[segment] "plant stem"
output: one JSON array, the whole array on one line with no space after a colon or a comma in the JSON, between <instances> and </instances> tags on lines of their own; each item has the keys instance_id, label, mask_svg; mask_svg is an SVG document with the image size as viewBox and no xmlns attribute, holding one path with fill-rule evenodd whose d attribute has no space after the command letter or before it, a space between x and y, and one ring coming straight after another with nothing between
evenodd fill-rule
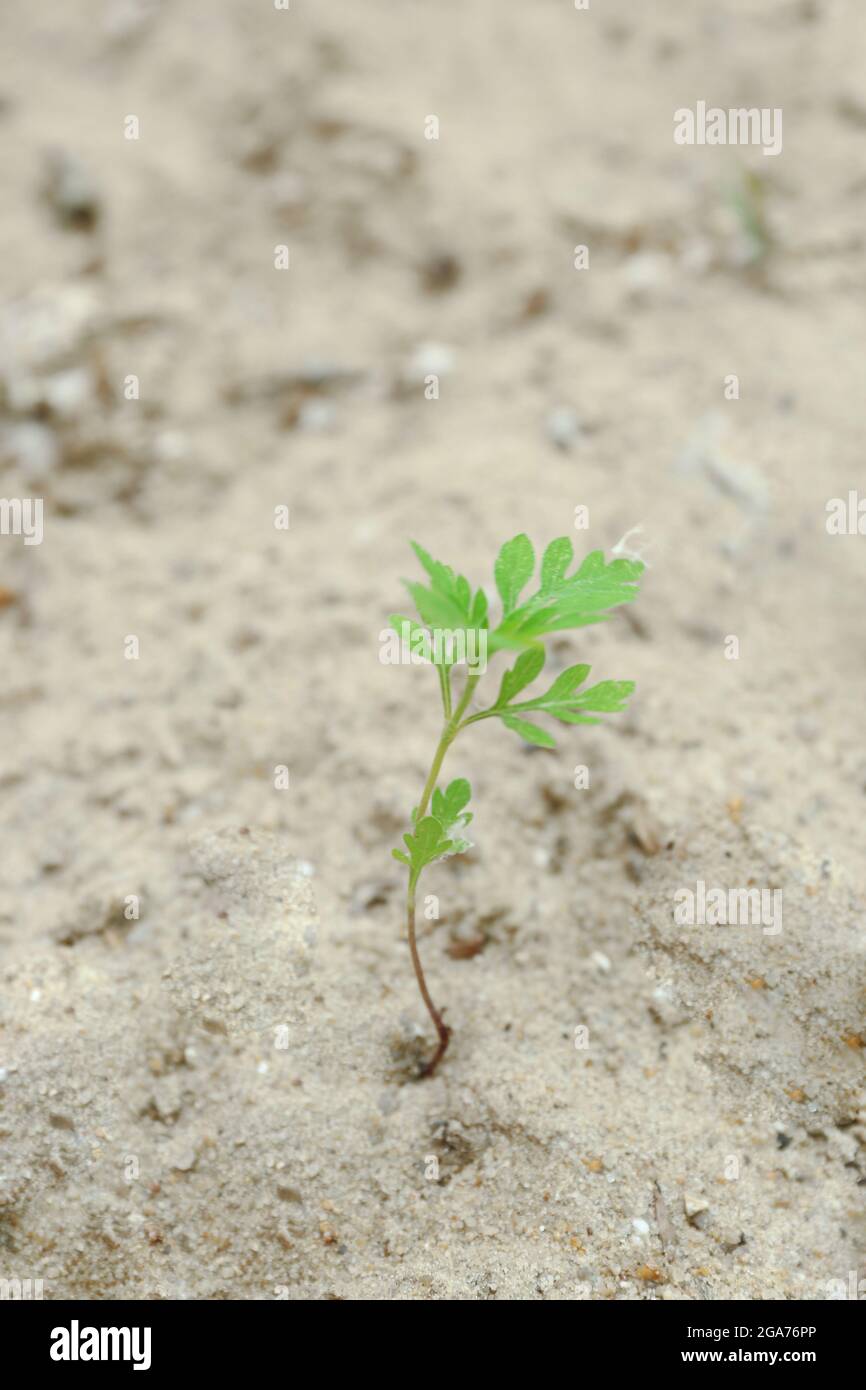
<instances>
[{"instance_id":1,"label":"plant stem","mask_svg":"<svg viewBox=\"0 0 866 1390\"><path fill-rule=\"evenodd\" d=\"M451 701L450 669L444 666L439 666L438 671L443 704L443 708L446 721L450 719L452 714Z\"/></svg>"},{"instance_id":2,"label":"plant stem","mask_svg":"<svg viewBox=\"0 0 866 1390\"><path fill-rule=\"evenodd\" d=\"M432 1000L426 981L417 946L415 922L415 894L417 879L410 874L407 901L407 930L411 957L419 988L426 1007L436 1028L439 1040L437 1049L430 1061L424 1067L422 1075L431 1076L448 1047L450 1031ZM462 720L480 676L468 676L462 696L451 717L445 723L415 817L416 826L425 815L447 751L457 735Z\"/></svg>"},{"instance_id":3,"label":"plant stem","mask_svg":"<svg viewBox=\"0 0 866 1390\"><path fill-rule=\"evenodd\" d=\"M447 1048L450 1037L450 1030L444 1022L442 1015L436 1007L429 992L418 952L415 928L415 887L411 884L407 907L407 919L409 943L413 966L421 995L436 1028L439 1040L438 1046L433 1056L424 1066L422 1072L423 1077L432 1075Z\"/></svg>"}]
</instances>

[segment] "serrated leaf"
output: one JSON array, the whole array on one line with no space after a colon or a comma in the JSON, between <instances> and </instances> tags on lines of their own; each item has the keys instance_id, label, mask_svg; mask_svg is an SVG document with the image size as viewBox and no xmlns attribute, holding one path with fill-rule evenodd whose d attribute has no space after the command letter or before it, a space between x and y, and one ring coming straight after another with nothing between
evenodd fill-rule
<instances>
[{"instance_id":1,"label":"serrated leaf","mask_svg":"<svg viewBox=\"0 0 866 1390\"><path fill-rule=\"evenodd\" d=\"M453 851L453 843L443 832L440 822L434 816L425 816L416 824L414 833L405 833L403 838L409 853L410 875L415 880L426 865ZM394 853L399 855L400 851Z\"/></svg>"},{"instance_id":2,"label":"serrated leaf","mask_svg":"<svg viewBox=\"0 0 866 1390\"><path fill-rule=\"evenodd\" d=\"M600 719L579 713L563 707L556 708L543 711L550 714L564 723L577 725L582 724L594 725L602 722Z\"/></svg>"},{"instance_id":3,"label":"serrated leaf","mask_svg":"<svg viewBox=\"0 0 866 1390\"><path fill-rule=\"evenodd\" d=\"M438 788L434 789L431 809L433 814L446 830L456 822L471 798L471 787L467 779L459 778L452 781L447 787L444 792Z\"/></svg>"},{"instance_id":4,"label":"serrated leaf","mask_svg":"<svg viewBox=\"0 0 866 1390\"><path fill-rule=\"evenodd\" d=\"M533 574L534 566L534 551L528 536L521 533L503 545L496 560L494 568L495 581L502 603L504 616L510 614L516 606L519 595Z\"/></svg>"},{"instance_id":5,"label":"serrated leaf","mask_svg":"<svg viewBox=\"0 0 866 1390\"><path fill-rule=\"evenodd\" d=\"M571 696L578 687L583 684L591 669L589 664L578 664L563 671L555 680L553 684L545 695L540 698L545 702L558 703L563 701L566 697Z\"/></svg>"},{"instance_id":6,"label":"serrated leaf","mask_svg":"<svg viewBox=\"0 0 866 1390\"><path fill-rule=\"evenodd\" d=\"M389 625L403 641L405 628L408 628L409 645L411 650L413 644L413 639L420 638L423 634L423 639L430 640L430 634L427 628L410 617L398 614L391 614L389 618Z\"/></svg>"},{"instance_id":7,"label":"serrated leaf","mask_svg":"<svg viewBox=\"0 0 866 1390\"><path fill-rule=\"evenodd\" d=\"M453 634L455 646L460 640L458 634L478 633L488 628L486 595L479 589L473 599L469 582L464 576L455 573L451 567L435 560L417 542L412 542L412 548L431 580L430 586L414 581L404 580L405 586L412 597L423 623L432 630L431 637L435 638L437 632ZM463 639L462 651L480 650L480 639L476 636L473 647L467 634ZM454 663L444 660L433 664L447 666Z\"/></svg>"},{"instance_id":8,"label":"serrated leaf","mask_svg":"<svg viewBox=\"0 0 866 1390\"><path fill-rule=\"evenodd\" d=\"M413 581L404 581L405 586L412 597L422 621L431 628L455 631L465 628L467 624L467 614L459 605L456 599L437 590L428 588L420 583Z\"/></svg>"},{"instance_id":9,"label":"serrated leaf","mask_svg":"<svg viewBox=\"0 0 866 1390\"><path fill-rule=\"evenodd\" d=\"M545 652L542 646L536 646L522 653L518 658L513 668L503 674L499 692L494 708L507 705L518 693L532 683L540 673L545 663Z\"/></svg>"},{"instance_id":10,"label":"serrated leaf","mask_svg":"<svg viewBox=\"0 0 866 1390\"><path fill-rule=\"evenodd\" d=\"M572 703L575 708L607 712L619 712L625 708L625 702L635 689L635 681L621 681L607 680L599 683L576 697Z\"/></svg>"},{"instance_id":11,"label":"serrated leaf","mask_svg":"<svg viewBox=\"0 0 866 1390\"><path fill-rule=\"evenodd\" d=\"M488 602L486 594L483 589L479 588L476 592L470 612L470 621L471 625L479 628L487 628L488 624L487 614L488 610Z\"/></svg>"},{"instance_id":12,"label":"serrated leaf","mask_svg":"<svg viewBox=\"0 0 866 1390\"><path fill-rule=\"evenodd\" d=\"M527 601L505 614L502 621L490 638L489 650L526 647L548 633L592 624L606 620L610 609L633 600L637 591L637 581L644 568L641 561L618 559L606 563L602 551L591 552L572 576L566 576L561 564L566 553L565 537L559 542L554 542L545 554L550 556L540 590ZM557 548L550 554L553 545Z\"/></svg>"},{"instance_id":13,"label":"serrated leaf","mask_svg":"<svg viewBox=\"0 0 866 1390\"><path fill-rule=\"evenodd\" d=\"M501 714L502 721L507 727L517 733L526 741L537 746L548 748L555 748L556 744L551 735L531 722L506 713Z\"/></svg>"},{"instance_id":14,"label":"serrated leaf","mask_svg":"<svg viewBox=\"0 0 866 1390\"><path fill-rule=\"evenodd\" d=\"M451 567L441 562L435 560L415 541L410 542L414 552L431 579L433 589L444 596L452 598L456 596L456 589L461 577L456 575Z\"/></svg>"},{"instance_id":15,"label":"serrated leaf","mask_svg":"<svg viewBox=\"0 0 866 1390\"><path fill-rule=\"evenodd\" d=\"M589 666L575 666L562 673L545 694L509 707L514 711L547 713L567 723L597 723L601 721L587 716L583 711L618 712L624 709L626 700L635 688L635 683L630 681L604 681L578 694L577 688L583 681L590 670Z\"/></svg>"},{"instance_id":16,"label":"serrated leaf","mask_svg":"<svg viewBox=\"0 0 866 1390\"><path fill-rule=\"evenodd\" d=\"M395 847L392 851L392 856L397 860L410 867L410 860L407 855Z\"/></svg>"},{"instance_id":17,"label":"serrated leaf","mask_svg":"<svg viewBox=\"0 0 866 1390\"><path fill-rule=\"evenodd\" d=\"M541 585L540 593L548 593L557 587L563 580L574 555L572 541L567 537L562 537L552 541L545 550L542 562L540 581Z\"/></svg>"},{"instance_id":18,"label":"serrated leaf","mask_svg":"<svg viewBox=\"0 0 866 1390\"><path fill-rule=\"evenodd\" d=\"M453 779L444 791L438 788L434 789L431 802L431 814L439 822L443 835L450 839L451 845L448 854L462 853L472 847L471 842L454 832L462 832L472 820L472 814L464 809L471 799L471 786L466 778Z\"/></svg>"}]
</instances>

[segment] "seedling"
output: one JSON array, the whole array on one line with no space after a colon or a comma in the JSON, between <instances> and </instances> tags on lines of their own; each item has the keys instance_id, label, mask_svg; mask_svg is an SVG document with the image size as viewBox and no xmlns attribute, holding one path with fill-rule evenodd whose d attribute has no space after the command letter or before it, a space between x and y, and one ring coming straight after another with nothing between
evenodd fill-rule
<instances>
[{"instance_id":1,"label":"seedling","mask_svg":"<svg viewBox=\"0 0 866 1390\"><path fill-rule=\"evenodd\" d=\"M520 597L535 572L535 555L529 538L522 533L502 546L493 571L502 609L499 624L491 630L486 592L479 588L473 596L468 580L412 543L430 584L405 581L422 623L395 614L390 621L396 632L409 640L413 652L428 654L439 679L444 723L422 795L411 816L411 829L404 836L405 849L393 849L393 856L408 868L407 923L410 954L420 992L438 1034L438 1045L422 1074L432 1075L447 1049L451 1032L431 998L419 956L415 924L416 891L421 874L430 863L472 848L464 833L472 819L470 783L459 777L441 788L437 785L446 753L461 732L483 720L496 719L527 742L547 749L556 747L553 737L529 716L548 715L567 724L596 724L596 714L621 711L634 688L634 681L606 681L587 687L590 665L579 664L560 672L546 693L518 701L517 697L538 678L545 664L544 640L551 634L604 621L612 608L634 600L643 565L638 559L617 558L606 564L602 550L590 553L570 576L574 548L567 536L550 542L543 555L538 590L523 602ZM503 673L495 702L473 713L473 699L489 657L499 652L518 653L514 665ZM458 653L473 652L458 696L451 685Z\"/></svg>"}]
</instances>

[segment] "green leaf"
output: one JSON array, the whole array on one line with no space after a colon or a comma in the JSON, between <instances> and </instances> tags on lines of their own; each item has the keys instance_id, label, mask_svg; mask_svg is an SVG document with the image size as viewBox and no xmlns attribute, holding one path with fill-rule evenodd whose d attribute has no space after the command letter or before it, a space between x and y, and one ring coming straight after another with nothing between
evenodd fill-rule
<instances>
[{"instance_id":1,"label":"green leaf","mask_svg":"<svg viewBox=\"0 0 866 1390\"><path fill-rule=\"evenodd\" d=\"M595 725L602 722L600 719L565 708L558 708L545 711L558 719L564 723L577 725L578 724Z\"/></svg>"},{"instance_id":2,"label":"green leaf","mask_svg":"<svg viewBox=\"0 0 866 1390\"><path fill-rule=\"evenodd\" d=\"M583 711L604 712L621 712L625 707L625 702L636 687L633 681L604 681L580 693L577 688L583 683L591 668L586 665L577 665L563 672L545 694L509 707L515 711L535 711L547 713L567 723L597 723L601 721L587 716Z\"/></svg>"},{"instance_id":3,"label":"green leaf","mask_svg":"<svg viewBox=\"0 0 866 1390\"><path fill-rule=\"evenodd\" d=\"M433 590L448 598L456 599L461 579L449 566L435 560L418 543L410 542L414 552L431 579ZM467 581L462 580L462 584L468 589Z\"/></svg>"},{"instance_id":4,"label":"green leaf","mask_svg":"<svg viewBox=\"0 0 866 1390\"><path fill-rule=\"evenodd\" d=\"M562 537L551 541L544 553L541 570L541 593L549 593L561 583L572 560L574 552L571 540L567 537Z\"/></svg>"},{"instance_id":5,"label":"green leaf","mask_svg":"<svg viewBox=\"0 0 866 1390\"><path fill-rule=\"evenodd\" d=\"M504 712L500 717L507 727L517 733L528 742L541 747L550 748L556 748L555 741L550 734L529 721L521 719Z\"/></svg>"},{"instance_id":6,"label":"green leaf","mask_svg":"<svg viewBox=\"0 0 866 1390\"><path fill-rule=\"evenodd\" d=\"M403 838L409 852L410 877L415 880L426 865L454 850L454 843L443 834L441 823L434 816L425 816L416 824L414 834L405 833ZM401 855L400 850L393 852L397 858Z\"/></svg>"},{"instance_id":7,"label":"green leaf","mask_svg":"<svg viewBox=\"0 0 866 1390\"><path fill-rule=\"evenodd\" d=\"M510 614L515 607L521 591L532 576L534 568L534 551L529 538L524 534L520 534L503 545L495 562L494 571L496 584L502 603L504 616Z\"/></svg>"},{"instance_id":8,"label":"green leaf","mask_svg":"<svg viewBox=\"0 0 866 1390\"><path fill-rule=\"evenodd\" d=\"M391 614L389 618L389 625L402 640L404 633L403 624L407 625L409 630L409 644L412 648L414 637L423 633L425 638L430 638L430 634L427 628L413 619L399 614Z\"/></svg>"},{"instance_id":9,"label":"green leaf","mask_svg":"<svg viewBox=\"0 0 866 1390\"><path fill-rule=\"evenodd\" d=\"M466 778L459 778L452 781L444 792L438 788L434 789L431 802L432 815L439 823L443 833L451 842L451 849L446 853L453 854L465 852L472 847L471 842L460 834L472 821L472 814L464 810L471 798L471 786Z\"/></svg>"},{"instance_id":10,"label":"green leaf","mask_svg":"<svg viewBox=\"0 0 866 1390\"><path fill-rule=\"evenodd\" d=\"M572 545L567 538L562 538L547 547L542 566L542 581L539 591L519 607L506 611L499 626L490 636L489 650L525 647L552 632L589 625L605 620L610 609L636 598L638 580L644 569L643 562L619 558L606 564L602 550L591 552L572 576L565 575Z\"/></svg>"},{"instance_id":11,"label":"green leaf","mask_svg":"<svg viewBox=\"0 0 866 1390\"><path fill-rule=\"evenodd\" d=\"M475 627L484 628L488 626L487 618L488 606L488 602L486 594L483 589L479 588L476 592L472 605L470 613L470 624Z\"/></svg>"},{"instance_id":12,"label":"green leaf","mask_svg":"<svg viewBox=\"0 0 866 1390\"><path fill-rule=\"evenodd\" d=\"M437 788L433 792L431 808L433 816L438 820L446 832L459 821L464 824L469 822L461 814L471 798L471 786L466 778L452 780L444 792Z\"/></svg>"},{"instance_id":13,"label":"green leaf","mask_svg":"<svg viewBox=\"0 0 866 1390\"><path fill-rule=\"evenodd\" d=\"M435 560L417 542L412 542L412 548L431 581L430 587L417 581L404 581L405 586L412 597L423 623L431 629L455 634L472 631L479 632L488 629L487 602L483 590L478 590L473 599L469 582L464 576L456 574L449 566ZM476 638L474 650L480 650L480 641ZM438 664L446 667L452 663L444 661ZM467 640L464 649L471 649Z\"/></svg>"},{"instance_id":14,"label":"green leaf","mask_svg":"<svg viewBox=\"0 0 866 1390\"><path fill-rule=\"evenodd\" d=\"M583 684L591 669L588 664L578 664L563 671L556 679L544 697L540 697L546 702L558 703L571 696L578 687Z\"/></svg>"},{"instance_id":15,"label":"green leaf","mask_svg":"<svg viewBox=\"0 0 866 1390\"><path fill-rule=\"evenodd\" d=\"M435 860L471 849L471 843L460 834L472 820L472 814L464 810L471 798L471 786L466 778L456 778L443 790L435 787L431 802L431 814L417 820L417 808L412 812L413 833L407 832L403 838L409 852L408 856L398 849L392 851L394 857L409 867L411 880L415 882L424 867Z\"/></svg>"},{"instance_id":16,"label":"green leaf","mask_svg":"<svg viewBox=\"0 0 866 1390\"><path fill-rule=\"evenodd\" d=\"M431 628L456 631L467 627L467 614L459 605L456 598L448 596L435 589L430 589L418 582L403 581L415 604L422 621Z\"/></svg>"},{"instance_id":17,"label":"green leaf","mask_svg":"<svg viewBox=\"0 0 866 1390\"><path fill-rule=\"evenodd\" d=\"M635 681L619 681L609 680L601 682L584 692L573 703L576 708L595 711L612 712L622 711L628 698L635 689Z\"/></svg>"},{"instance_id":18,"label":"green leaf","mask_svg":"<svg viewBox=\"0 0 866 1390\"><path fill-rule=\"evenodd\" d=\"M494 708L506 705L523 689L532 683L540 673L545 663L545 650L539 645L521 653L512 669L504 673Z\"/></svg>"}]
</instances>

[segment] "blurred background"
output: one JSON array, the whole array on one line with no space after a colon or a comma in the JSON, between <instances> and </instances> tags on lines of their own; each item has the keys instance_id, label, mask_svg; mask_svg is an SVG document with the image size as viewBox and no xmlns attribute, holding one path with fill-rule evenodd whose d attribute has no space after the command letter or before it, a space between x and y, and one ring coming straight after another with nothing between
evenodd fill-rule
<instances>
[{"instance_id":1,"label":"blurred background","mask_svg":"<svg viewBox=\"0 0 866 1390\"><path fill-rule=\"evenodd\" d=\"M740 883L754 871L744 826L757 823L762 850L785 839L788 880L813 885L812 865L832 864L849 910L863 887L863 538L826 534L826 502L866 483L863 454L866 162L866 9L855 0L596 0L583 12L567 1L290 0L79 0L74 6L4 0L0 86L0 461L3 496L44 498L44 543L0 536L0 704L2 711L0 945L10 962L35 949L92 951L92 965L131 975L177 952L190 833L246 824L276 833L314 876L320 911L339 947L337 974L391 983L374 997L380 1041L404 1010L424 1023L404 961L397 867L389 858L424 775L439 723L431 673L379 664L379 634L389 613L406 610L399 579L414 572L409 537L490 587L496 549L517 531L609 550L626 532L651 568L632 612L556 645L557 661L591 660L596 678L637 678L639 691L619 729L567 730L557 755L530 754L485 724L458 769L474 781L480 850L455 878L424 949L459 1027L485 970L496 993L497 949L462 960L460 942L507 944L565 922L581 933L568 960L598 949L615 968L622 1019L648 1018L627 921L646 901L647 863L681 832L701 826L704 848L743 854ZM783 149L675 146L673 112L697 103L783 108ZM792 1230L782 1225L748 1296L777 1277ZM657 1019L634 1045L640 1063L655 1055ZM591 795L573 792L576 763L595 769ZM130 930L121 904L138 893L147 908ZM556 987L539 946L538 1002ZM290 769L289 794L274 789L278 765ZM787 1104L779 1088L749 1108ZM839 1065L862 1065L853 1042Z\"/></svg>"}]
</instances>

